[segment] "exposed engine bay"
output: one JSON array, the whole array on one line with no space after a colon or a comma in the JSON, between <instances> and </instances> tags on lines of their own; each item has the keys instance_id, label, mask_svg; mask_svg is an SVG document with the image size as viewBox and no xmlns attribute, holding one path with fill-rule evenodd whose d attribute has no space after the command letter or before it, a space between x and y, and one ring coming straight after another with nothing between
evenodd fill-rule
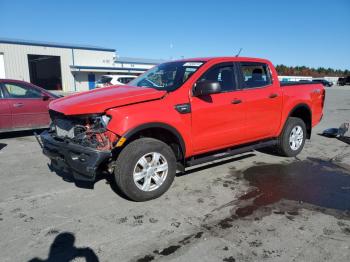
<instances>
[{"instance_id":1,"label":"exposed engine bay","mask_svg":"<svg viewBox=\"0 0 350 262\"><path fill-rule=\"evenodd\" d=\"M74 143L82 146L86 146L92 148L100 150L111 150L118 138L114 133L110 131L106 128L109 121L111 117L104 115L88 115L70 116L66 116L60 113L50 110L50 116L52 121L49 132L54 135L55 138L58 139Z\"/></svg>"}]
</instances>

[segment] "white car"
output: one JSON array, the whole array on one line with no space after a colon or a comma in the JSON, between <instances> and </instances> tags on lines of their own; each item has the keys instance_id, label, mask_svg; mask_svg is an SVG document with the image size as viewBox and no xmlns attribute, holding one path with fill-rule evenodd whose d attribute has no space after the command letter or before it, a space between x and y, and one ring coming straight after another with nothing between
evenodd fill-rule
<instances>
[{"instance_id":1,"label":"white car","mask_svg":"<svg viewBox=\"0 0 350 262\"><path fill-rule=\"evenodd\" d=\"M104 87L114 85L124 85L128 83L138 77L135 75L103 75L96 83L96 88Z\"/></svg>"}]
</instances>

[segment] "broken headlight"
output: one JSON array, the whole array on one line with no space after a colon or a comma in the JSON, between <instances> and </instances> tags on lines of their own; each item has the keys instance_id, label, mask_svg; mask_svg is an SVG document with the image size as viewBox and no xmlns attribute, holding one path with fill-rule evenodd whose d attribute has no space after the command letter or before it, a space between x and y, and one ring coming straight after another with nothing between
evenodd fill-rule
<instances>
[{"instance_id":1,"label":"broken headlight","mask_svg":"<svg viewBox=\"0 0 350 262\"><path fill-rule=\"evenodd\" d=\"M104 127L108 127L107 126L111 119L111 117L107 115L103 115L99 118L101 118L101 122L103 123Z\"/></svg>"}]
</instances>

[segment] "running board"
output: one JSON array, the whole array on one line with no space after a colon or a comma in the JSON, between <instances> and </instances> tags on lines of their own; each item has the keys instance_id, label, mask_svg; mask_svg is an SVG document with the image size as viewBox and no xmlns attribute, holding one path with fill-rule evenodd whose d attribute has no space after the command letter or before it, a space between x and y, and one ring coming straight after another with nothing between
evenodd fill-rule
<instances>
[{"instance_id":1,"label":"running board","mask_svg":"<svg viewBox=\"0 0 350 262\"><path fill-rule=\"evenodd\" d=\"M235 147L224 150L219 151L215 151L214 153L209 155L208 153L206 154L201 155L192 157L188 160L185 163L185 167L190 167L192 166L201 164L220 159L244 153L258 149L269 147L273 146L277 144L277 140L269 140L267 141L259 142L252 144Z\"/></svg>"}]
</instances>

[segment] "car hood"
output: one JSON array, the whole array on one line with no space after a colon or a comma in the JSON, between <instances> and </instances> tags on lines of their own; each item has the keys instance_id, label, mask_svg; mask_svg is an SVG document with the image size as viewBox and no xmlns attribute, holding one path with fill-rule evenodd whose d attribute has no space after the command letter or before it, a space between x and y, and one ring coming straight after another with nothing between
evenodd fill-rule
<instances>
[{"instance_id":1,"label":"car hood","mask_svg":"<svg viewBox=\"0 0 350 262\"><path fill-rule=\"evenodd\" d=\"M164 97L167 91L161 91L151 88L128 86L124 85L122 86L113 86L96 89L90 91L72 95L55 100L50 103L49 109L68 115L95 114L98 113L102 113L111 108L158 99Z\"/></svg>"}]
</instances>

